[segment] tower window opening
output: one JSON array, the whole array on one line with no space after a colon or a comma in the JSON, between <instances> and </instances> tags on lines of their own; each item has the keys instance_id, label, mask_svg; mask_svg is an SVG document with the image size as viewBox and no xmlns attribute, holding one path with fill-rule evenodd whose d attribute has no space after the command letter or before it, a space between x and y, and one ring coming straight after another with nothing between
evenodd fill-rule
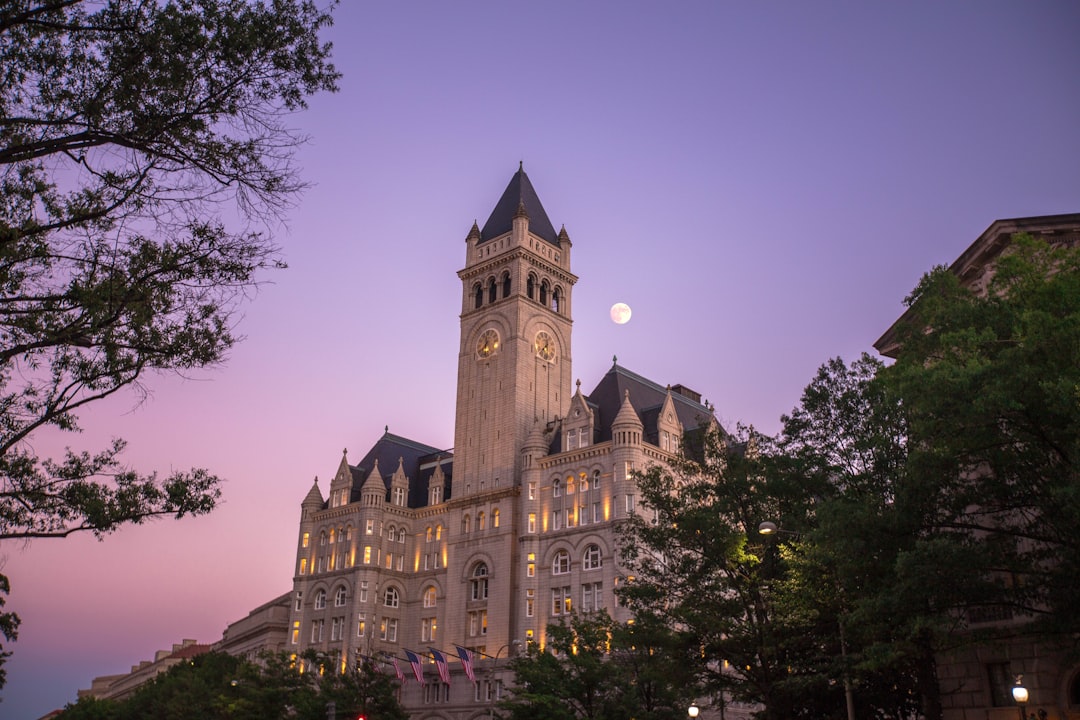
<instances>
[{"instance_id":1,"label":"tower window opening","mask_svg":"<svg viewBox=\"0 0 1080 720\"><path fill-rule=\"evenodd\" d=\"M483 292L482 287L479 283L474 286L474 307L478 309L482 307L483 301Z\"/></svg>"}]
</instances>

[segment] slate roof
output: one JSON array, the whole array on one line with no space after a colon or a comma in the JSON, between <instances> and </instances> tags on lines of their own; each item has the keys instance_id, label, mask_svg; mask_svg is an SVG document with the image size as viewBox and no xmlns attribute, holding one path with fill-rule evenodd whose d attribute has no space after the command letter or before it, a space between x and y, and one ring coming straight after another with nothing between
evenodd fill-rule
<instances>
[{"instance_id":1,"label":"slate roof","mask_svg":"<svg viewBox=\"0 0 1080 720\"><path fill-rule=\"evenodd\" d=\"M520 205L524 205L529 221L529 231L555 246L560 247L559 238L527 175L523 169L523 164L519 164L519 169L513 176L482 229L479 244L505 234L511 231L513 219Z\"/></svg>"},{"instance_id":2,"label":"slate roof","mask_svg":"<svg viewBox=\"0 0 1080 720\"><path fill-rule=\"evenodd\" d=\"M356 466L350 465L353 481L349 502L358 502L361 498L361 487L371 472L377 459L380 473L389 492L392 475L396 472L400 457L406 475L410 480L410 495L407 502L410 507L418 507L426 505L428 479L434 472L434 466L422 470L421 466L435 461L439 456L450 458L453 453L389 433L388 429ZM449 489L450 465L445 464L443 470L447 477L447 486Z\"/></svg>"},{"instance_id":3,"label":"slate roof","mask_svg":"<svg viewBox=\"0 0 1080 720\"><path fill-rule=\"evenodd\" d=\"M643 425L644 440L658 446L658 426L659 413L667 394L667 388L614 363L610 369L585 399L593 411L596 422L596 433L593 444L609 441L612 437L611 426L621 407L625 393L629 391L630 402ZM683 386L674 386L671 393L675 410L685 432L690 433L712 421L713 415L708 407L675 389ZM556 433L550 448L551 453L561 452L562 433Z\"/></svg>"}]
</instances>

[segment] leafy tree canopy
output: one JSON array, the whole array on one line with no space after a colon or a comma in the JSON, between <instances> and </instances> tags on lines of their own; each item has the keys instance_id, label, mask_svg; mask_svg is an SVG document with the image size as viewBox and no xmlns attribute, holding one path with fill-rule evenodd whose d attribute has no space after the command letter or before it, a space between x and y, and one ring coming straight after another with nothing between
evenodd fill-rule
<instances>
[{"instance_id":1,"label":"leafy tree canopy","mask_svg":"<svg viewBox=\"0 0 1080 720\"><path fill-rule=\"evenodd\" d=\"M64 720L135 720L148 717L179 720L196 717L219 720L327 720L329 703L333 703L336 719L352 720L361 715L382 720L407 720L407 715L396 700L396 679L365 666L344 671L319 664L321 660L313 652L301 659L309 670L303 671L296 658L284 653L265 653L255 662L212 651L177 665L140 688L128 699L120 701L103 701L85 698L67 706L60 716Z\"/></svg>"},{"instance_id":2,"label":"leafy tree canopy","mask_svg":"<svg viewBox=\"0 0 1080 720\"><path fill-rule=\"evenodd\" d=\"M133 472L121 463L122 440L91 454L70 452L59 458L39 458L30 440L44 428L77 432L79 409L127 387L141 394L148 374L215 366L236 341L235 312L257 287L262 271L283 265L266 229L302 188L291 159L301 138L286 125L289 113L302 109L312 93L335 90L338 74L329 61L330 46L317 38L331 16L308 0L11 0L0 7L0 540L58 537L81 531L106 534L122 524L159 516L207 513L220 497L219 479L201 468L159 477ZM4 637L13 639L12 615L0 617Z\"/></svg>"}]
</instances>

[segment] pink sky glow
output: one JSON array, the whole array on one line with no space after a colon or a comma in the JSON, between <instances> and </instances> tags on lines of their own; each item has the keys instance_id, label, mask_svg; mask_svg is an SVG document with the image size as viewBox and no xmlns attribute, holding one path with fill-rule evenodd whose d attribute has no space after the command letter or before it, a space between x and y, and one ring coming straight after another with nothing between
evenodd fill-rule
<instances>
[{"instance_id":1,"label":"pink sky glow","mask_svg":"<svg viewBox=\"0 0 1080 720\"><path fill-rule=\"evenodd\" d=\"M556 229L564 223L573 241L575 373L589 391L613 361L660 383L682 383L704 394L726 425L741 421L773 433L817 368L830 357L855 358L892 323L922 272L956 258L994 219L1080 211L1080 6L1074 2L825 2L808 3L344 2L328 35L344 77L340 94L316 97L291 123L312 138L297 156L311 187L277 236L291 268L272 274L238 324L246 339L219 370L152 379L145 404L130 395L105 401L82 416L85 433L61 439L76 449L96 449L116 435L129 440L126 462L143 471L205 467L227 478L224 503L211 516L124 528L100 542L89 536L0 546L0 559L14 586L8 606L24 618L0 708L2 718L35 718L68 702L97 675L117 673L186 637L212 643L228 623L290 588L300 504L314 477L330 478L345 447L355 463L389 425L391 431L441 448L452 446L460 284L466 235L474 219L483 224L521 159ZM608 316L613 302L628 303L634 318L619 327ZM43 451L57 446L55 437L34 440Z\"/></svg>"}]
</instances>

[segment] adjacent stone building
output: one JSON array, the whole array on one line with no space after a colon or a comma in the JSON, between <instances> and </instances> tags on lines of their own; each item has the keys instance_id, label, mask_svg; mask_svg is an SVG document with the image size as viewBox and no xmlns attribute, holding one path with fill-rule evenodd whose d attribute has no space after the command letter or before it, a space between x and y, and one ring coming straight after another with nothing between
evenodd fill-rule
<instances>
[{"instance_id":1,"label":"adjacent stone building","mask_svg":"<svg viewBox=\"0 0 1080 720\"><path fill-rule=\"evenodd\" d=\"M393 658L408 676L400 699L415 717L467 717L486 712L501 693L506 661L528 642L545 643L545 627L571 613L607 609L617 620L629 619L612 594L622 580L613 527L636 509L637 489L630 473L679 453L682 437L716 421L697 393L681 385L666 387L614 363L588 394L572 374L573 289L578 279L571 271L571 240L565 228L556 231L525 172L519 167L482 229L475 224L467 234L465 267L460 271L461 305L454 449L441 449L387 432L357 461L344 454L329 485L312 485L301 505L287 647L298 653L311 648L349 665L369 657L391 669ZM459 645L475 653L478 683L467 681L455 651ZM451 684L440 682L431 659L431 647L450 658ZM406 650L423 658L426 681L422 688L411 676Z\"/></svg>"},{"instance_id":2,"label":"adjacent stone building","mask_svg":"<svg viewBox=\"0 0 1080 720\"><path fill-rule=\"evenodd\" d=\"M1000 642L968 645L939 657L937 666L942 692L943 716L946 720L1015 720L1018 710L1010 690L1020 676L1029 692L1027 710L1032 717L1051 720L1080 718L1080 665L1074 639L1066 638L1058 643L1025 635L1024 628L1031 618L1015 615L1007 607L994 611L971 611L965 619L967 627L973 630L994 627L1011 630ZM997 260L1007 249L1013 234L1026 233L1054 245L1076 247L1080 242L1080 214L1057 215L996 220L948 268L965 286L978 293L985 292ZM882 355L895 358L903 351L898 341L898 327L910 318L910 310L894 323L873 345Z\"/></svg>"}]
</instances>

